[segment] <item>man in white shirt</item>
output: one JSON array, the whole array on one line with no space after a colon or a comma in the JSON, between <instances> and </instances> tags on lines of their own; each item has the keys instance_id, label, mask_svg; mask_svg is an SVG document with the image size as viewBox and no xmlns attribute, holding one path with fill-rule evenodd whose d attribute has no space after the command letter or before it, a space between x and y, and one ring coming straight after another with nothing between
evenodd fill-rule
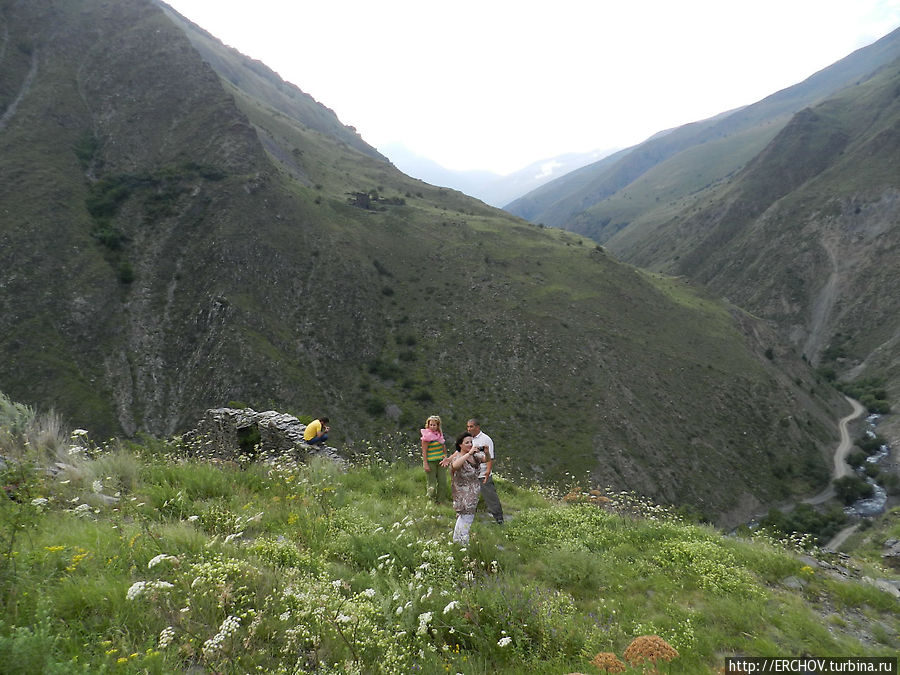
<instances>
[{"instance_id":1,"label":"man in white shirt","mask_svg":"<svg viewBox=\"0 0 900 675\"><path fill-rule=\"evenodd\" d=\"M476 419L469 419L467 423L467 430L473 437L473 446L477 448L483 448L489 460L481 465L479 476L482 480L481 495L484 499L486 507L498 524L502 524L504 520L503 512L491 475L495 454L493 440L481 430L480 422Z\"/></svg>"}]
</instances>

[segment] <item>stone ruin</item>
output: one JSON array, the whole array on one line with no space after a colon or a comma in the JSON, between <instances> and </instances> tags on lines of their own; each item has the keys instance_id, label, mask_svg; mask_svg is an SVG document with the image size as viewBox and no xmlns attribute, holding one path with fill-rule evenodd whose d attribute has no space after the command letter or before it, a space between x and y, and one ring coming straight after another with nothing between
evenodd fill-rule
<instances>
[{"instance_id":1,"label":"stone ruin","mask_svg":"<svg viewBox=\"0 0 900 675\"><path fill-rule=\"evenodd\" d=\"M286 456L302 461L307 461L313 457L323 457L345 467L348 463L335 448L322 445L306 445L302 435L307 426L291 415L274 411L257 412L252 409L218 408L207 410L197 424L196 428L184 434L182 438L185 444L204 456L229 461L236 461L243 457L253 460L263 460Z\"/></svg>"}]
</instances>

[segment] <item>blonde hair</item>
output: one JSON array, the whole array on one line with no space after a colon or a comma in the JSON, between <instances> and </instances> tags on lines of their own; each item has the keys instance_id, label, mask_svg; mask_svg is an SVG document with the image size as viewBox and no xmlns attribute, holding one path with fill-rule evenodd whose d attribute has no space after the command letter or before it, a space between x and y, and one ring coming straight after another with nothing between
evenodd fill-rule
<instances>
[{"instance_id":1,"label":"blonde hair","mask_svg":"<svg viewBox=\"0 0 900 675\"><path fill-rule=\"evenodd\" d=\"M429 422L433 420L438 423L438 430L442 432L442 421L439 415L431 415L426 419L424 427L427 428Z\"/></svg>"}]
</instances>

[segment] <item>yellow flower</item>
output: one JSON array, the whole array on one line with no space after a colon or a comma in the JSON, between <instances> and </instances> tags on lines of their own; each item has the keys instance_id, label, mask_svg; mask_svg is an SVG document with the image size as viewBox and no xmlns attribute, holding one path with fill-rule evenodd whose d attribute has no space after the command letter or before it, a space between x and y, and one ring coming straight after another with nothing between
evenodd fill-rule
<instances>
[{"instance_id":1,"label":"yellow flower","mask_svg":"<svg viewBox=\"0 0 900 675\"><path fill-rule=\"evenodd\" d=\"M127 663L128 659L125 657L121 657L117 659L117 664L120 664Z\"/></svg>"},{"instance_id":2,"label":"yellow flower","mask_svg":"<svg viewBox=\"0 0 900 675\"><path fill-rule=\"evenodd\" d=\"M45 546L45 550L49 551L50 552L58 552L64 550L66 547L62 545L57 545L55 546Z\"/></svg>"}]
</instances>

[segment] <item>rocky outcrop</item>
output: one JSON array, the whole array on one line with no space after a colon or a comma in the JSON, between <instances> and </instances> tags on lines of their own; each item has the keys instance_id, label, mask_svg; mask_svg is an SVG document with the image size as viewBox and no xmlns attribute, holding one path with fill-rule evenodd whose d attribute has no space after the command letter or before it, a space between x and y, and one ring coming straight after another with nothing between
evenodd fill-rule
<instances>
[{"instance_id":1,"label":"rocky outcrop","mask_svg":"<svg viewBox=\"0 0 900 675\"><path fill-rule=\"evenodd\" d=\"M243 459L262 460L286 456L305 461L314 456L324 457L343 466L347 463L335 448L321 445L311 446L304 442L303 435L306 426L295 417L288 414L271 411L258 412L252 409L217 408L207 410L194 429L181 436L184 442L197 456L232 461Z\"/></svg>"}]
</instances>

